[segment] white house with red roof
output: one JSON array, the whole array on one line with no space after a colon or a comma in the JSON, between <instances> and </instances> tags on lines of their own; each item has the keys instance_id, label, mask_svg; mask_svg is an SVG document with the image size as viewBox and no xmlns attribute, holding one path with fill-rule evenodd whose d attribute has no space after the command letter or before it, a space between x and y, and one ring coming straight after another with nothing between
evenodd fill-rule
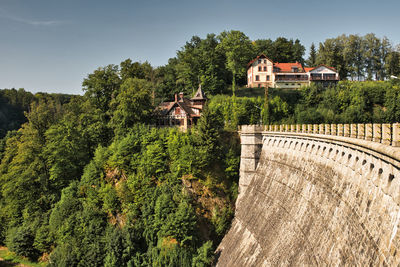
<instances>
[{"instance_id":1,"label":"white house with red roof","mask_svg":"<svg viewBox=\"0 0 400 267\"><path fill-rule=\"evenodd\" d=\"M247 87L269 87L278 88L297 89L303 86L308 85L312 82L318 82L326 85L337 82L339 80L339 76L335 69L324 65L313 68L304 68L299 62L291 63L284 63L274 62L263 54L248 63L247 74Z\"/></svg>"}]
</instances>

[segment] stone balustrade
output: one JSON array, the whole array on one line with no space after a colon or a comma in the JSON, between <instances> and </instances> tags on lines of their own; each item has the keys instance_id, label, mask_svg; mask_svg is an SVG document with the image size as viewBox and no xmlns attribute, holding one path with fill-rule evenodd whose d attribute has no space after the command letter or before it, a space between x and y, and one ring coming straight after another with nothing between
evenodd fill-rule
<instances>
[{"instance_id":1,"label":"stone balustrade","mask_svg":"<svg viewBox=\"0 0 400 267\"><path fill-rule=\"evenodd\" d=\"M375 123L373 124L298 124L270 125L258 126L265 132L286 132L306 134L315 134L336 136L340 136L371 141L395 147L400 147L400 123L388 124ZM239 131L247 129L248 125L239 126Z\"/></svg>"}]
</instances>

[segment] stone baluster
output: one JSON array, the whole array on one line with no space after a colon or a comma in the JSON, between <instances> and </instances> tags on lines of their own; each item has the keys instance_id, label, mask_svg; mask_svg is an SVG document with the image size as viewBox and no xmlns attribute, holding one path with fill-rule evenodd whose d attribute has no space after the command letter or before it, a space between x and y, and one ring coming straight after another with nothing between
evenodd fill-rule
<instances>
[{"instance_id":1,"label":"stone baluster","mask_svg":"<svg viewBox=\"0 0 400 267\"><path fill-rule=\"evenodd\" d=\"M312 127L314 126L311 124L307 124L307 133L311 134L312 133L313 133Z\"/></svg>"},{"instance_id":2,"label":"stone baluster","mask_svg":"<svg viewBox=\"0 0 400 267\"><path fill-rule=\"evenodd\" d=\"M307 125L306 124L302 124L302 133L307 133Z\"/></svg>"},{"instance_id":3,"label":"stone baluster","mask_svg":"<svg viewBox=\"0 0 400 267\"><path fill-rule=\"evenodd\" d=\"M285 132L289 132L289 125L287 124L284 125L284 130Z\"/></svg>"},{"instance_id":4,"label":"stone baluster","mask_svg":"<svg viewBox=\"0 0 400 267\"><path fill-rule=\"evenodd\" d=\"M391 143L391 124L382 124L382 143L386 145L390 145Z\"/></svg>"},{"instance_id":5,"label":"stone baluster","mask_svg":"<svg viewBox=\"0 0 400 267\"><path fill-rule=\"evenodd\" d=\"M329 124L325 124L325 134L327 135L331 135L331 125Z\"/></svg>"},{"instance_id":6,"label":"stone baluster","mask_svg":"<svg viewBox=\"0 0 400 267\"><path fill-rule=\"evenodd\" d=\"M344 132L343 131L343 124L338 124L337 127L337 135L339 136L343 136Z\"/></svg>"},{"instance_id":7,"label":"stone baluster","mask_svg":"<svg viewBox=\"0 0 400 267\"><path fill-rule=\"evenodd\" d=\"M372 124L365 124L365 140L370 141L372 141L373 135L373 129Z\"/></svg>"},{"instance_id":8,"label":"stone baluster","mask_svg":"<svg viewBox=\"0 0 400 267\"><path fill-rule=\"evenodd\" d=\"M290 126L290 132L296 132L296 125L292 124Z\"/></svg>"},{"instance_id":9,"label":"stone baluster","mask_svg":"<svg viewBox=\"0 0 400 267\"><path fill-rule=\"evenodd\" d=\"M318 134L319 130L318 132L319 128L318 130L319 125L317 124L313 124L313 132L314 134Z\"/></svg>"},{"instance_id":10,"label":"stone baluster","mask_svg":"<svg viewBox=\"0 0 400 267\"><path fill-rule=\"evenodd\" d=\"M355 138L357 138L357 124L351 124L350 127L350 137Z\"/></svg>"},{"instance_id":11,"label":"stone baluster","mask_svg":"<svg viewBox=\"0 0 400 267\"><path fill-rule=\"evenodd\" d=\"M350 126L351 125L347 124L342 125L344 126L344 137L350 137Z\"/></svg>"},{"instance_id":12,"label":"stone baluster","mask_svg":"<svg viewBox=\"0 0 400 267\"><path fill-rule=\"evenodd\" d=\"M381 131L382 129L381 124L374 124L372 125L373 131L373 135L372 140L375 142L381 142L382 136L382 131Z\"/></svg>"},{"instance_id":13,"label":"stone baluster","mask_svg":"<svg viewBox=\"0 0 400 267\"><path fill-rule=\"evenodd\" d=\"M335 136L337 135L337 124L331 124L331 134Z\"/></svg>"},{"instance_id":14,"label":"stone baluster","mask_svg":"<svg viewBox=\"0 0 400 267\"><path fill-rule=\"evenodd\" d=\"M400 123L394 123L392 126L392 130L393 134L392 139L392 146L399 147L400 145Z\"/></svg>"},{"instance_id":15,"label":"stone baluster","mask_svg":"<svg viewBox=\"0 0 400 267\"><path fill-rule=\"evenodd\" d=\"M320 124L319 127L319 134L325 134L325 128L324 124Z\"/></svg>"},{"instance_id":16,"label":"stone baluster","mask_svg":"<svg viewBox=\"0 0 400 267\"><path fill-rule=\"evenodd\" d=\"M297 133L301 133L301 125L300 124L296 124L296 131Z\"/></svg>"},{"instance_id":17,"label":"stone baluster","mask_svg":"<svg viewBox=\"0 0 400 267\"><path fill-rule=\"evenodd\" d=\"M363 124L357 124L357 138L360 139L365 139L365 125Z\"/></svg>"},{"instance_id":18,"label":"stone baluster","mask_svg":"<svg viewBox=\"0 0 400 267\"><path fill-rule=\"evenodd\" d=\"M280 125L279 126L279 132L284 132L284 125L282 124Z\"/></svg>"}]
</instances>

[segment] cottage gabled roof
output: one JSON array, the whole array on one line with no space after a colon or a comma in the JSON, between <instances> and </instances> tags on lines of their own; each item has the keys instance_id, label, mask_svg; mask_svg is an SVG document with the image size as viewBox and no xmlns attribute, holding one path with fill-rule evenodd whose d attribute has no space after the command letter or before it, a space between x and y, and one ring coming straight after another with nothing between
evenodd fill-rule
<instances>
[{"instance_id":1,"label":"cottage gabled roof","mask_svg":"<svg viewBox=\"0 0 400 267\"><path fill-rule=\"evenodd\" d=\"M201 84L200 84L198 89L194 96L191 100L207 100L207 98L201 87Z\"/></svg>"},{"instance_id":2,"label":"cottage gabled roof","mask_svg":"<svg viewBox=\"0 0 400 267\"><path fill-rule=\"evenodd\" d=\"M269 61L273 63L273 61L264 54L261 54L254 59L249 62L247 66L249 68L251 65L252 64L257 60L261 58L265 58L269 60Z\"/></svg>"},{"instance_id":3,"label":"cottage gabled roof","mask_svg":"<svg viewBox=\"0 0 400 267\"><path fill-rule=\"evenodd\" d=\"M184 102L177 102L178 104L185 112L186 113L190 115L193 115L194 113L191 108L187 106Z\"/></svg>"}]
</instances>

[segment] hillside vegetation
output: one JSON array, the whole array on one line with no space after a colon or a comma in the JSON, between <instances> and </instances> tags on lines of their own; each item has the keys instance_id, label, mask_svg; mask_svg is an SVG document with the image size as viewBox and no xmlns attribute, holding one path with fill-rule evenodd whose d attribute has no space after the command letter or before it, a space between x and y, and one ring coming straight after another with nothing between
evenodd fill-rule
<instances>
[{"instance_id":1,"label":"hillside vegetation","mask_svg":"<svg viewBox=\"0 0 400 267\"><path fill-rule=\"evenodd\" d=\"M73 96L66 104L49 95L34 99L26 114L27 120L18 131L11 131L2 139L0 173L0 242L19 255L35 260L43 260L54 266L167 266L208 266L213 260L214 250L228 228L232 218L237 189L239 158L239 142L236 132L225 131L222 117L218 110L206 109L197 126L188 132L182 132L174 128L152 128L154 106L151 102L151 83L143 79L129 78L119 80L120 86L111 88L110 94L100 94L96 86L99 80L88 76L85 96Z\"/></svg>"}]
</instances>

